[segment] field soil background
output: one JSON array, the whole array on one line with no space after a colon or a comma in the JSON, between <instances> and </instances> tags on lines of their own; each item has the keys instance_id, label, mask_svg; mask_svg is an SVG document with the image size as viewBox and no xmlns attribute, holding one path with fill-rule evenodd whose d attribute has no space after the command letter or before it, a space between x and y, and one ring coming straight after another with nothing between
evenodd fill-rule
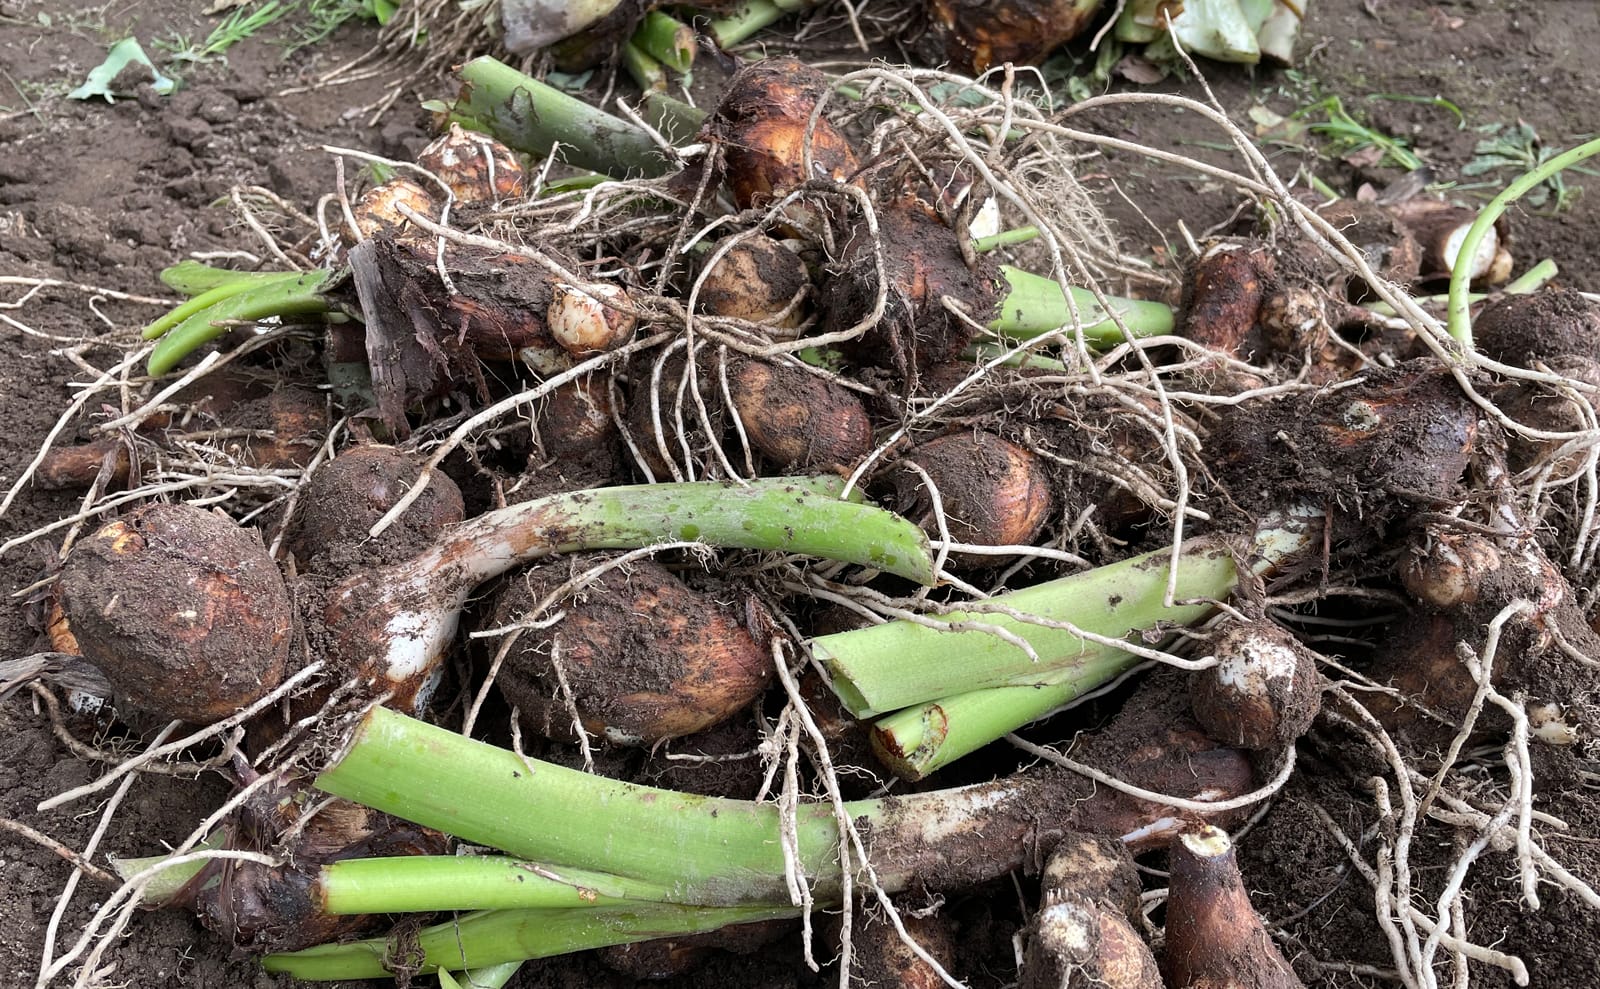
<instances>
[{"instance_id":1,"label":"field soil background","mask_svg":"<svg viewBox=\"0 0 1600 989\"><path fill-rule=\"evenodd\" d=\"M123 0L97 5L61 0L0 0L0 489L9 489L70 401L74 348L97 347L97 366L107 365L103 340L122 339L161 309L99 292L167 297L157 272L194 252L261 250L260 244L220 202L236 184L261 185L305 210L334 185L333 159L319 148L324 143L409 159L431 136L419 101L451 92L448 79L412 79L381 119L372 114L403 74L396 68L332 87L320 77L369 50L376 31L359 21L286 56L289 27L278 25L214 58L173 67L180 89L107 103L66 99L118 38L137 36L159 63L165 39L206 37L218 19L180 0ZM1431 4L1410 0L1320 0L1311 6L1295 71L1207 66L1207 81L1224 107L1249 128L1253 107L1283 115L1335 95L1373 127L1404 139L1426 163L1434 183L1506 183L1520 172L1513 167L1466 175L1491 127L1506 135L1523 123L1549 148L1570 148L1600 128L1600 7L1591 0L1484 0ZM1247 880L1268 922L1289 919L1302 975L1326 985L1385 984L1370 976L1314 965L1311 958L1387 968L1387 949L1372 916L1369 891L1291 793L1278 802L1245 844ZM1474 938L1523 955L1540 987L1600 985L1600 917L1553 888L1542 911L1528 914L1518 905L1508 858L1489 856L1483 869L1508 878L1473 903ZM92 779L101 769L66 751L25 691L0 705L0 812L80 849L97 823L98 797L46 814L34 809L40 800ZM1107 193L1129 247L1177 254L1179 220L1198 233L1228 218L1237 205L1231 190L1150 162L1107 158L1091 163L1084 182ZM290 980L270 977L179 913L139 917L96 985L283 988ZM46 929L70 868L52 853L0 830L0 986L33 986ZM1556 259L1564 286L1600 291L1600 176L1571 173L1565 202L1514 210L1509 222L1519 271L1541 257ZM151 776L138 781L100 844L99 854L150 855L188 832L201 810L221 801L223 782ZM0 658L36 652L41 614L26 590L51 569L53 543L45 537L0 557ZM1300 145L1265 145L1282 175L1305 165L1341 193L1384 188L1404 173L1309 134ZM783 941L749 957L727 956L675 985L759 987L832 984L836 976L805 971L797 943ZM1001 986L1014 979L1008 942L1015 895L1007 884L993 889L1009 906L958 905L965 943L999 953L972 960L963 972L973 986ZM1143 107L1116 123L1127 135L1219 161L1223 136L1175 113ZM1600 885L1600 804L1551 808L1574 826L1556 839L1567 864L1591 885ZM589 957L529 964L512 985L604 987L635 984ZM0 522L0 541L75 513L79 495L24 490ZM104 893L86 881L56 935L68 944ZM1197 81L1172 79L1150 88L1200 95ZM17 278L60 279L15 306L28 290ZM1506 985L1503 973L1479 969L1474 985ZM722 76L708 60L701 82L713 86ZM1298 787L1315 788L1318 768L1309 766ZM1462 116L1439 105L1410 97L1448 99ZM1111 195L1112 175L1128 200Z\"/></svg>"}]
</instances>

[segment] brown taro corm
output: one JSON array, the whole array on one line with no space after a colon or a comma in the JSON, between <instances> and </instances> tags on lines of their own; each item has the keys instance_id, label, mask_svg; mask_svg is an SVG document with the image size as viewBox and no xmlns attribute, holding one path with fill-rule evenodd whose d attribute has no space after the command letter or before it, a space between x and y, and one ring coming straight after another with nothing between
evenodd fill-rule
<instances>
[{"instance_id":1,"label":"brown taro corm","mask_svg":"<svg viewBox=\"0 0 1600 989\"><path fill-rule=\"evenodd\" d=\"M724 178L737 205L742 209L766 205L811 179L852 180L859 166L851 141L823 114L812 123L813 112L828 91L828 82L820 71L791 57L764 59L741 68L730 80L713 114L706 122L702 137L722 145Z\"/></svg>"},{"instance_id":2,"label":"brown taro corm","mask_svg":"<svg viewBox=\"0 0 1600 989\"><path fill-rule=\"evenodd\" d=\"M1600 360L1600 303L1575 290L1546 288L1534 293L1505 296L1485 307L1473 323L1473 339L1478 350L1495 361L1520 367L1531 367L1536 362L1571 356Z\"/></svg>"},{"instance_id":3,"label":"brown taro corm","mask_svg":"<svg viewBox=\"0 0 1600 989\"><path fill-rule=\"evenodd\" d=\"M1114 837L1079 833L1066 835L1051 853L1040 880L1041 907L1023 933L1026 946L1019 976L1019 989L1089 989L1096 986L1112 989L1160 989L1161 983L1155 958L1133 925L1139 922L1142 887L1130 851Z\"/></svg>"},{"instance_id":4,"label":"brown taro corm","mask_svg":"<svg viewBox=\"0 0 1600 989\"><path fill-rule=\"evenodd\" d=\"M416 454L385 445L370 444L349 448L318 468L307 480L284 532L283 548L293 555L298 571L324 577L343 576L363 567L407 560L433 541L443 527L463 521L466 513L461 489L447 476L435 470L423 491L389 527L374 539L367 532L405 496L421 472L424 460Z\"/></svg>"},{"instance_id":5,"label":"brown taro corm","mask_svg":"<svg viewBox=\"0 0 1600 989\"><path fill-rule=\"evenodd\" d=\"M750 359L735 360L728 368L728 388L749 445L778 473L827 471L846 473L873 449L873 428L864 402L854 391L789 364Z\"/></svg>"},{"instance_id":6,"label":"brown taro corm","mask_svg":"<svg viewBox=\"0 0 1600 989\"><path fill-rule=\"evenodd\" d=\"M1226 832L1211 825L1185 832L1173 841L1169 858L1170 878L1166 914L1166 936L1163 965L1167 985L1173 989L1228 989L1235 986L1256 989L1303 989L1303 985L1274 943L1251 904L1237 865L1233 845Z\"/></svg>"},{"instance_id":7,"label":"brown taro corm","mask_svg":"<svg viewBox=\"0 0 1600 989\"><path fill-rule=\"evenodd\" d=\"M1060 45L1082 33L1093 22L1102 0L923 0L928 28L927 36L919 47L926 58L935 64L946 61L962 71L979 74L1008 62L1018 65L1035 64Z\"/></svg>"},{"instance_id":8,"label":"brown taro corm","mask_svg":"<svg viewBox=\"0 0 1600 989\"><path fill-rule=\"evenodd\" d=\"M1219 665L1191 674L1191 711L1209 736L1221 743L1256 750L1279 750L1292 744L1309 729L1320 710L1320 682L1315 655L1287 631L1266 619L1230 623L1208 644Z\"/></svg>"},{"instance_id":9,"label":"brown taro corm","mask_svg":"<svg viewBox=\"0 0 1600 989\"><path fill-rule=\"evenodd\" d=\"M967 232L952 227L931 202L936 197L896 188L874 198L878 235L875 240L866 224L855 223L823 290L825 332L840 333L853 330L874 314L880 290L877 262L880 252L884 269L882 314L844 348L852 359L866 365L888 369L914 389L921 373L958 358L998 313L1003 282L997 262L987 254L972 255L961 248ZM903 186L901 178L890 176L893 186Z\"/></svg>"},{"instance_id":10,"label":"brown taro corm","mask_svg":"<svg viewBox=\"0 0 1600 989\"><path fill-rule=\"evenodd\" d=\"M554 605L565 617L551 628L522 630L496 678L497 688L516 706L529 729L552 738L573 738L573 708L586 732L620 744L644 745L705 730L735 715L762 694L772 675L772 660L762 628L749 628L758 605L752 599L736 610L737 595L695 589L654 560L641 560L611 569ZM584 554L571 565L549 564L529 568L508 581L495 603L491 627L504 627L524 619L544 597L580 572L607 559L603 555Z\"/></svg>"},{"instance_id":11,"label":"brown taro corm","mask_svg":"<svg viewBox=\"0 0 1600 989\"><path fill-rule=\"evenodd\" d=\"M994 434L969 430L932 439L909 450L891 475L895 490L894 501L900 513L921 525L931 538L941 538L928 481L937 489L951 541L987 546L1029 545L1051 518L1055 503L1053 484L1037 455ZM961 561L967 565L1005 563L1005 557L968 554Z\"/></svg>"},{"instance_id":12,"label":"brown taro corm","mask_svg":"<svg viewBox=\"0 0 1600 989\"><path fill-rule=\"evenodd\" d=\"M1478 432L1478 414L1448 370L1430 359L1388 368L1368 368L1349 387L1301 392L1274 399L1252 401L1229 408L1206 441L1208 460L1233 504L1245 512L1247 524L1302 501L1327 511L1334 524L1333 537L1340 541L1382 532L1385 525L1410 512L1458 504L1463 490L1462 479Z\"/></svg>"},{"instance_id":13,"label":"brown taro corm","mask_svg":"<svg viewBox=\"0 0 1600 989\"><path fill-rule=\"evenodd\" d=\"M150 503L132 511L79 542L67 558L57 585L62 607L85 658L101 669L119 694L140 710L196 724L216 722L255 702L278 686L285 674L295 627L294 611L285 582L256 530L245 530L225 517L185 504Z\"/></svg>"}]
</instances>

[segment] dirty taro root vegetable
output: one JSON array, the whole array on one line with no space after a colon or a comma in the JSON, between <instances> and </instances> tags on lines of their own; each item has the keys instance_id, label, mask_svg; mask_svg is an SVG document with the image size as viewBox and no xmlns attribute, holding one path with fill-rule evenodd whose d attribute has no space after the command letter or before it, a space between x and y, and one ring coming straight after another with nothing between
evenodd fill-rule
<instances>
[{"instance_id":1,"label":"dirty taro root vegetable","mask_svg":"<svg viewBox=\"0 0 1600 989\"><path fill-rule=\"evenodd\" d=\"M1224 744L1255 750L1275 750L1294 743L1310 726L1320 709L1320 684L1314 654L1288 632L1267 620L1231 623L1219 632L1209 646L1219 665L1192 674L1190 690L1193 715L1211 737Z\"/></svg>"},{"instance_id":2,"label":"dirty taro root vegetable","mask_svg":"<svg viewBox=\"0 0 1600 989\"><path fill-rule=\"evenodd\" d=\"M425 910L446 901L463 908L492 903L497 908L456 924L449 938L422 932L423 970L477 966L799 913L790 899L777 805L664 791L539 762L379 708L369 712L316 786L325 791L521 858L526 883L510 878L515 865L490 866L457 857L389 860L388 889L404 893L405 910ZM1154 805L1095 794L1092 783L1047 765L983 785L845 804L844 812L863 833L883 890L949 891L1004 875L1073 832L1165 834L1164 811ZM799 804L791 850L819 905L838 905L842 893L836 813L826 801ZM1181 747L1165 754L1134 752L1110 769L1142 786L1172 785L1212 795L1217 762L1199 736L1200 751ZM386 941L319 947L266 959L267 969L312 979L380 977ZM1248 791L1251 769L1242 755L1224 752L1230 798ZM500 910L524 891L536 903L542 934L529 932L526 909ZM447 877L456 871L488 880L481 889ZM375 868L346 862L324 871L324 883L335 873ZM553 895L586 902L576 909L554 909ZM596 873L593 897L571 887ZM1150 772L1141 769L1139 759L1158 759L1166 769ZM1185 743L1157 732L1156 747ZM364 908L383 906L367 897Z\"/></svg>"},{"instance_id":3,"label":"dirty taro root vegetable","mask_svg":"<svg viewBox=\"0 0 1600 989\"><path fill-rule=\"evenodd\" d=\"M341 229L341 235L346 247L352 247L361 241L380 234L398 238L414 233L414 226L401 207L425 216L436 216L440 205L429 190L415 180L404 176L396 176L380 184L366 189L351 207L355 230Z\"/></svg>"},{"instance_id":4,"label":"dirty taro root vegetable","mask_svg":"<svg viewBox=\"0 0 1600 989\"><path fill-rule=\"evenodd\" d=\"M106 525L79 543L68 557L58 581L61 604L85 658L94 663L133 706L172 719L205 725L229 716L274 689L284 677L294 629L294 613L285 583L256 531L243 529L224 517L188 505L152 503Z\"/></svg>"},{"instance_id":5,"label":"dirty taro root vegetable","mask_svg":"<svg viewBox=\"0 0 1600 989\"><path fill-rule=\"evenodd\" d=\"M1426 281L1447 279L1458 263L1467 232L1478 215L1475 210L1444 201L1425 198L1411 198L1386 208L1405 226L1420 247L1419 280ZM1505 245L1504 223L1496 223L1481 240L1473 256L1464 262L1469 280L1474 283L1500 284L1509 278L1513 258Z\"/></svg>"},{"instance_id":6,"label":"dirty taro root vegetable","mask_svg":"<svg viewBox=\"0 0 1600 989\"><path fill-rule=\"evenodd\" d=\"M1038 536L1051 517L1056 501L1050 478L1037 455L992 433L971 430L935 438L908 451L894 472L895 502L902 514L918 522L933 539L941 536L931 485L936 491L951 541L986 546L1026 546ZM1006 562L1006 557L962 555L959 561L967 566Z\"/></svg>"},{"instance_id":7,"label":"dirty taro root vegetable","mask_svg":"<svg viewBox=\"0 0 1600 989\"><path fill-rule=\"evenodd\" d=\"M883 989L939 989L947 984L934 967L916 953L888 919L876 913L857 908L851 935L852 959L852 980ZM920 916L902 909L900 922L906 934L945 971L953 973L957 967L958 954L956 934L948 916L943 911Z\"/></svg>"},{"instance_id":8,"label":"dirty taro root vegetable","mask_svg":"<svg viewBox=\"0 0 1600 989\"><path fill-rule=\"evenodd\" d=\"M980 74L1008 62L1019 65L1036 64L1057 47L1081 33L1093 22L1102 0L924 0L930 42L928 56L933 63L948 62L969 73Z\"/></svg>"},{"instance_id":9,"label":"dirty taro root vegetable","mask_svg":"<svg viewBox=\"0 0 1600 989\"><path fill-rule=\"evenodd\" d=\"M654 560L640 560L606 571L550 605L565 616L549 629L524 628L517 633L494 683L531 729L549 737L570 739L577 728L615 743L647 746L707 729L733 716L760 695L770 680L773 660L762 633L744 613L762 607L750 597L739 610L725 603L739 596L690 586ZM514 575L497 597L491 621L497 629L521 621L572 575L570 567L551 563ZM588 554L577 559L578 568L604 562Z\"/></svg>"},{"instance_id":10,"label":"dirty taro root vegetable","mask_svg":"<svg viewBox=\"0 0 1600 989\"><path fill-rule=\"evenodd\" d=\"M490 512L447 529L416 557L347 577L328 592L321 617L327 640L321 645L349 679L373 679L395 693L395 707L409 709L425 701L439 663L453 639L463 605L479 584L551 554L603 549L634 549L675 540L697 540L712 546L798 553L877 567L923 584L933 582L932 562L925 536L915 526L881 509L841 499L839 479L781 478L756 480L741 486L717 483L661 484L604 488L557 494Z\"/></svg>"},{"instance_id":11,"label":"dirty taro root vegetable","mask_svg":"<svg viewBox=\"0 0 1600 989\"><path fill-rule=\"evenodd\" d=\"M491 204L519 197L524 189L524 171L521 163L512 150L490 136L465 130L457 122L451 122L446 132L428 145L417 155L417 164L432 173L447 185L457 202L471 204Z\"/></svg>"},{"instance_id":12,"label":"dirty taro root vegetable","mask_svg":"<svg viewBox=\"0 0 1600 989\"><path fill-rule=\"evenodd\" d=\"M730 247L705 270L698 285L696 300L701 311L714 315L737 318L763 324L775 341L794 339L804 314L802 303L810 288L810 276L801 257L778 241L765 235L758 234L741 239Z\"/></svg>"},{"instance_id":13,"label":"dirty taro root vegetable","mask_svg":"<svg viewBox=\"0 0 1600 989\"><path fill-rule=\"evenodd\" d=\"M547 323L550 334L558 344L575 357L586 357L616 349L631 338L637 325L637 318L626 309L632 307L626 291L617 286L601 283L576 286L559 282L553 288L547 316Z\"/></svg>"},{"instance_id":14,"label":"dirty taro root vegetable","mask_svg":"<svg viewBox=\"0 0 1600 989\"><path fill-rule=\"evenodd\" d=\"M1237 865L1233 845L1226 832L1208 825L1179 836L1171 845L1169 894L1166 907L1166 939L1162 962L1168 986L1178 989L1222 989L1247 986L1257 989L1303 989L1303 985L1278 949L1251 904Z\"/></svg>"},{"instance_id":15,"label":"dirty taro root vegetable","mask_svg":"<svg viewBox=\"0 0 1600 989\"><path fill-rule=\"evenodd\" d=\"M305 483L284 533L283 548L293 555L298 572L338 577L371 562L394 563L408 559L434 540L444 527L461 522L465 516L464 498L456 484L447 476L435 473L424 490L386 530L374 539L367 531L393 508L421 473L422 461L417 455L388 446L372 444L352 447L318 468Z\"/></svg>"},{"instance_id":16,"label":"dirty taro root vegetable","mask_svg":"<svg viewBox=\"0 0 1600 989\"><path fill-rule=\"evenodd\" d=\"M1089 989L1096 986L1112 989L1162 989L1156 959L1133 926L1138 916L1141 887L1131 854L1122 843L1102 835L1077 834L1065 836L1052 852L1041 877L1042 905L1022 935L1025 945L1019 976L1019 989Z\"/></svg>"},{"instance_id":17,"label":"dirty taro root vegetable","mask_svg":"<svg viewBox=\"0 0 1600 989\"><path fill-rule=\"evenodd\" d=\"M859 166L850 142L824 114L812 122L813 113L827 92L829 84L820 71L792 58L772 58L746 65L731 78L713 114L707 120L702 136L723 144L725 181L739 208L763 206L812 179L830 179L837 183L851 180ZM796 215L792 217L803 225L815 217Z\"/></svg>"},{"instance_id":18,"label":"dirty taro root vegetable","mask_svg":"<svg viewBox=\"0 0 1600 989\"><path fill-rule=\"evenodd\" d=\"M968 233L950 228L919 195L900 195L879 200L876 206L878 231L876 240L864 224L855 226L824 288L824 329L830 333L848 332L872 314L881 288L885 294L884 314L848 347L852 356L863 363L889 369L910 380L931 367L956 359L980 332L979 328L991 324L1002 314L1002 269L989 255L975 255L970 266L960 244ZM879 285L877 257L881 252L886 283ZM964 310L964 316L946 310L946 299Z\"/></svg>"},{"instance_id":19,"label":"dirty taro root vegetable","mask_svg":"<svg viewBox=\"0 0 1600 989\"><path fill-rule=\"evenodd\" d=\"M788 364L741 358L730 365L728 375L729 392L750 446L780 471L807 470L846 472L870 452L874 443L872 425L864 402L854 391Z\"/></svg>"},{"instance_id":20,"label":"dirty taro root vegetable","mask_svg":"<svg viewBox=\"0 0 1600 989\"><path fill-rule=\"evenodd\" d=\"M1600 303L1575 290L1545 289L1534 293L1505 296L1485 307L1472 325L1476 348L1484 355L1502 363L1522 367L1532 367L1534 362L1570 356L1600 360Z\"/></svg>"}]
</instances>

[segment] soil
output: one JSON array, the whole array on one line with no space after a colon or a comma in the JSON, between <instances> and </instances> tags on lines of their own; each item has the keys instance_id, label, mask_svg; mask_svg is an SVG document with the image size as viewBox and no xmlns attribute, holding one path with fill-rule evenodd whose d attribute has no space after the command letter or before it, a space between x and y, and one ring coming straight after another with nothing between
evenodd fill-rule
<instances>
[{"instance_id":1,"label":"soil","mask_svg":"<svg viewBox=\"0 0 1600 989\"><path fill-rule=\"evenodd\" d=\"M430 137L418 101L450 90L444 81L419 81L376 122L371 111L395 82L382 73L331 87L317 80L368 50L371 29L353 24L285 59L278 28L240 44L224 58L181 67L182 89L166 98L145 87L112 105L64 99L118 38L134 35L159 59L154 42L177 34L203 39L216 21L181 0L102 6L79 0L0 0L0 277L61 279L0 316L0 486L8 489L49 433L82 375L72 349L87 346L96 366L161 308L101 291L168 298L156 272L193 252L263 252L262 242L219 203L236 184L259 184L303 211L334 186L334 162L318 146L331 144L411 159ZM1427 5L1396 0L1321 0L1310 7L1303 66L1291 72L1211 67L1207 82L1238 121L1258 103L1284 115L1324 95L1338 95L1373 124L1412 143L1439 182L1465 182L1481 127L1525 121L1552 148L1572 147L1595 129L1592 95L1600 86L1600 7L1590 3L1482 0ZM1358 978L1334 963L1389 966L1387 946L1372 920L1370 892L1309 808L1320 804L1354 838L1375 823L1358 753L1331 736L1303 748L1304 770L1241 847L1247 884L1270 925L1283 921L1286 950L1309 985L1343 986ZM1600 919L1568 893L1546 886L1538 913L1519 908L1511 856L1493 850L1480 867L1468 935L1527 958L1536 987L1588 986L1600 979ZM37 802L94 778L101 769L67 751L25 692L0 703L0 813L82 849L96 828L100 797L41 813ZM179 912L136 917L132 935L111 948L98 984L288 988ZM1109 153L1086 168L1085 182L1110 194L1113 174L1130 207L1118 211L1128 246L1175 258L1179 219L1196 234L1230 220L1237 206L1229 190L1191 173ZM0 985L31 985L67 867L49 851L0 831ZM188 832L199 808L217 807L227 792L223 780L144 776L128 793L95 855L147 855ZM1560 212L1515 208L1509 220L1519 271L1538 258L1555 258L1566 287L1600 291L1600 198L1590 193ZM1012 981L1010 937L1018 922L1013 885L1000 882L948 901L962 955L955 969L977 987ZM31 587L57 564L46 538L8 551L0 566L10 606L0 610L0 659L35 653L44 617ZM793 933L751 955L717 954L704 969L663 985L812 986L833 981L800 965L798 937ZM1591 788L1553 793L1544 809L1570 822L1570 831L1549 838L1559 858L1590 885L1600 884L1600 811ZM1355 153L1341 160L1303 147L1268 144L1269 157L1282 175L1305 163L1339 192L1388 189L1402 173ZM1118 107L1116 131L1222 162L1218 132L1165 109ZM636 982L587 956L528 965L513 986L622 987ZM0 519L0 538L8 538L77 512L80 494L29 487ZM104 896L86 880L62 917L57 943L69 942ZM128 746L127 733L75 715L73 730L105 747ZM1413 851L1418 869L1447 862L1454 849L1442 846ZM1504 973L1475 966L1474 986L1509 985ZM1368 96L1445 97L1465 118L1428 103ZM1198 83L1173 79L1152 88L1199 96ZM0 300L9 306L28 288L0 283ZM1513 169L1489 173L1497 187L1518 174ZM1568 186L1595 186L1593 176L1573 174Z\"/></svg>"}]
</instances>

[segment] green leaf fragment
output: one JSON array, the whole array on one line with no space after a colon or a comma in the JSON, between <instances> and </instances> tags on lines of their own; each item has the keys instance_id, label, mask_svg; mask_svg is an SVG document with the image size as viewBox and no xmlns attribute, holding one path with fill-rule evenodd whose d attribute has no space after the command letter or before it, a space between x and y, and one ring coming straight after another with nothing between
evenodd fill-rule
<instances>
[{"instance_id":1,"label":"green leaf fragment","mask_svg":"<svg viewBox=\"0 0 1600 989\"><path fill-rule=\"evenodd\" d=\"M90 71L85 82L67 94L70 99L85 100L100 97L113 104L118 97L132 96L132 88L122 88L129 86L129 77L125 75L130 66L142 67L148 74L153 90L160 95L168 95L176 89L176 81L162 74L151 61L136 38L130 37L113 44L105 61ZM144 78L134 74L132 83L144 82Z\"/></svg>"}]
</instances>

